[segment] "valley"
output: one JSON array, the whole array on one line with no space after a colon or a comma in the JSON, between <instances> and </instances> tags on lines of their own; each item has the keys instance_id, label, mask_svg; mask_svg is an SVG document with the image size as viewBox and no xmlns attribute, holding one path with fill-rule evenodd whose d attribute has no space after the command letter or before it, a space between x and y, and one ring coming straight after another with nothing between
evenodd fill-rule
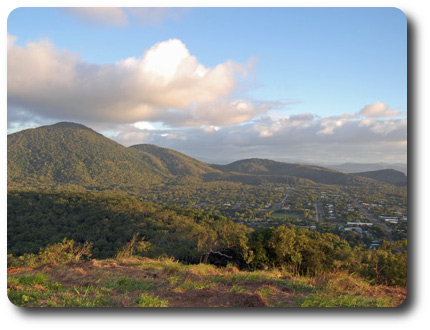
<instances>
[{"instance_id":1,"label":"valley","mask_svg":"<svg viewBox=\"0 0 430 330\"><path fill-rule=\"evenodd\" d=\"M49 262L60 263L69 262L74 250L63 250L62 246L71 246L66 239L91 246L91 253L82 261L123 257L172 258L186 265L208 263L220 267L233 265L242 271L250 271L282 269L298 276L313 276L340 271L356 273L377 285L406 286L407 188L401 174L383 170L379 173L349 174L318 166L285 163L264 159L245 159L226 165L208 164L173 150L152 145L137 145L127 148L80 124L58 123L8 135L8 267L33 267ZM50 260L44 253L56 246ZM394 183L386 182L395 177Z\"/></svg>"}]
</instances>

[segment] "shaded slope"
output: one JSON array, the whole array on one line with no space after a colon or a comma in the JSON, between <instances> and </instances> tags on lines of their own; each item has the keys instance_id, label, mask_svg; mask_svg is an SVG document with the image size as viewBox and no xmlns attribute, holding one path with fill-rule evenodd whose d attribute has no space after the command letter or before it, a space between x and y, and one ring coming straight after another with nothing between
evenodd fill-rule
<instances>
[{"instance_id":1,"label":"shaded slope","mask_svg":"<svg viewBox=\"0 0 430 330\"><path fill-rule=\"evenodd\" d=\"M391 169L387 169L383 170L371 171L366 172L354 173L354 175L362 177L370 178L378 181L386 183L393 184L397 186L406 186L407 184L407 177L401 172Z\"/></svg>"},{"instance_id":2,"label":"shaded slope","mask_svg":"<svg viewBox=\"0 0 430 330\"><path fill-rule=\"evenodd\" d=\"M175 176L193 176L197 178L209 173L215 173L222 174L221 171L213 168L209 165L177 151L170 149L164 148L149 144L141 144L129 147L132 149L138 150L142 157L152 157L154 163L159 164L160 168L164 168L171 174Z\"/></svg>"},{"instance_id":3,"label":"shaded slope","mask_svg":"<svg viewBox=\"0 0 430 330\"><path fill-rule=\"evenodd\" d=\"M356 173L376 171L380 170L389 169L393 169L402 173L407 174L407 164L397 163L392 164L384 163L343 163L345 164L327 165L325 167L338 171L346 173Z\"/></svg>"},{"instance_id":4,"label":"shaded slope","mask_svg":"<svg viewBox=\"0 0 430 330\"><path fill-rule=\"evenodd\" d=\"M201 180L206 182L223 181L233 182L253 185L257 185L269 182L273 183L296 184L302 179L285 175L284 173L270 173L270 169L265 168L260 171L237 171L224 168L220 165L210 165L179 152L171 149L159 147L155 145L147 144L133 145L130 148L138 150L144 158L152 158L154 163L158 164L160 168L164 169L177 179L186 178L191 178L194 180Z\"/></svg>"},{"instance_id":5,"label":"shaded slope","mask_svg":"<svg viewBox=\"0 0 430 330\"><path fill-rule=\"evenodd\" d=\"M252 159L240 160L227 165L212 165L213 168L219 169L225 172L233 172L263 176L285 176L294 177L311 180L318 183L329 184L341 184L343 185L359 183L359 179L350 175L326 168L316 166L296 164L292 164L263 159L258 159L254 158Z\"/></svg>"},{"instance_id":6,"label":"shaded slope","mask_svg":"<svg viewBox=\"0 0 430 330\"><path fill-rule=\"evenodd\" d=\"M68 123L63 122L49 126L44 126L15 133L8 136L8 188L49 188L72 187L92 189L143 187L152 183L159 182L169 174L157 167L148 159L144 159L135 152L80 124Z\"/></svg>"},{"instance_id":7,"label":"shaded slope","mask_svg":"<svg viewBox=\"0 0 430 330\"><path fill-rule=\"evenodd\" d=\"M353 185L367 184L378 178L367 175L352 175L317 166L284 163L265 159L250 159L242 160L226 165L210 165L173 150L147 144L136 145L127 148L80 124L62 122L49 126L44 126L15 133L8 136L8 189L93 189L102 190L106 189L140 193L150 186L159 183L191 184L196 181L225 181L256 185L263 183L273 183L298 184L303 180L310 180L317 183L328 184ZM392 183L392 180L385 181L379 181Z\"/></svg>"}]
</instances>

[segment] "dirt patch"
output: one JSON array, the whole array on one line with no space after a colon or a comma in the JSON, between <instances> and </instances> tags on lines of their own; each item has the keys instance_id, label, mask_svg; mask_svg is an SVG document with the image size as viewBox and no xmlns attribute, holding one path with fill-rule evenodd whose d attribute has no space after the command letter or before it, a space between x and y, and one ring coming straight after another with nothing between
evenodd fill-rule
<instances>
[{"instance_id":1,"label":"dirt patch","mask_svg":"<svg viewBox=\"0 0 430 330\"><path fill-rule=\"evenodd\" d=\"M205 289L201 290L191 290L183 293L175 292L171 292L163 294L163 298L168 299L171 307L267 307L267 303L262 296L258 294L240 293L223 292L212 290Z\"/></svg>"},{"instance_id":2,"label":"dirt patch","mask_svg":"<svg viewBox=\"0 0 430 330\"><path fill-rule=\"evenodd\" d=\"M159 274L155 272L139 269L127 267L123 267L120 266L116 267L112 267L114 268L106 267L105 268L106 270L111 273L116 275L125 276L135 277L148 278L155 278L159 277Z\"/></svg>"},{"instance_id":3,"label":"dirt patch","mask_svg":"<svg viewBox=\"0 0 430 330\"><path fill-rule=\"evenodd\" d=\"M40 270L49 275L53 281L61 283L62 285L69 286L77 285L81 286L88 285L96 285L102 280L114 277L124 276L138 278L150 278L155 279L160 275L153 271L149 271L137 268L127 267L112 263L103 264L99 263L89 262L87 263L73 264L69 264L56 267L46 267Z\"/></svg>"}]
</instances>

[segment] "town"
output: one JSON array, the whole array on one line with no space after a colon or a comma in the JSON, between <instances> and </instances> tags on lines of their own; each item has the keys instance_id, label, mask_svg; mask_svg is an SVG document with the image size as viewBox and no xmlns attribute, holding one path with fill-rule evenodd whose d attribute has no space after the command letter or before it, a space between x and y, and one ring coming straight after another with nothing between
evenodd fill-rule
<instances>
[{"instance_id":1,"label":"town","mask_svg":"<svg viewBox=\"0 0 430 330\"><path fill-rule=\"evenodd\" d=\"M154 201L163 200L166 205L181 202L183 206L195 208L225 216L238 223L244 224L255 229L260 229L266 227L277 227L283 225L289 227L302 228L320 232L329 232L334 233L346 240L353 246L360 245L370 249L377 248L382 240L396 241L405 239L407 235L407 207L406 194L402 189L396 188L383 192L376 188L374 192L361 188L347 188L335 185L320 185L316 184L298 185L285 185L267 184L256 186L235 184L226 182L222 185L217 186L211 183L208 187L205 182L193 188L175 190L174 194L168 190L153 191Z\"/></svg>"}]
</instances>

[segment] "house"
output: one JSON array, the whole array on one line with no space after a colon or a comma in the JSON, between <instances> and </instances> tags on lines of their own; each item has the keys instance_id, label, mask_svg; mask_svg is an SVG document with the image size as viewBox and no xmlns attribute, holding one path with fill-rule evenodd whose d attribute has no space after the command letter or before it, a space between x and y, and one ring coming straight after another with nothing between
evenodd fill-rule
<instances>
[{"instance_id":1,"label":"house","mask_svg":"<svg viewBox=\"0 0 430 330\"><path fill-rule=\"evenodd\" d=\"M375 249L379 247L381 245L379 244L371 244L369 248L369 249L373 250L371 249Z\"/></svg>"},{"instance_id":2,"label":"house","mask_svg":"<svg viewBox=\"0 0 430 330\"><path fill-rule=\"evenodd\" d=\"M361 234L363 234L363 229L358 227L351 227L343 229L346 231L352 231L352 230L356 231Z\"/></svg>"}]
</instances>

